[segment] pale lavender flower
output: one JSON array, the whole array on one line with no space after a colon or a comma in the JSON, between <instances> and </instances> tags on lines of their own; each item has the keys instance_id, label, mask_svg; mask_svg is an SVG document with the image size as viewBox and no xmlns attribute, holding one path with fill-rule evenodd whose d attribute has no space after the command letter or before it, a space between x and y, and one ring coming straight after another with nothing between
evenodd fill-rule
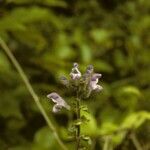
<instances>
[{"instance_id":1,"label":"pale lavender flower","mask_svg":"<svg viewBox=\"0 0 150 150\"><path fill-rule=\"evenodd\" d=\"M72 70L70 74L70 77L74 80L79 79L81 77L81 73L78 68L78 64L76 63L74 63L73 66Z\"/></svg>"},{"instance_id":2,"label":"pale lavender flower","mask_svg":"<svg viewBox=\"0 0 150 150\"><path fill-rule=\"evenodd\" d=\"M90 91L94 91L93 90L97 91L101 91L103 89L102 86L98 85L99 77L100 79L102 75L97 73L94 73L91 78L89 85L89 87Z\"/></svg>"},{"instance_id":3,"label":"pale lavender flower","mask_svg":"<svg viewBox=\"0 0 150 150\"><path fill-rule=\"evenodd\" d=\"M48 93L47 97L52 100L55 104L53 107L53 112L55 113L59 112L62 108L63 107L69 110L70 110L70 106L66 103L64 99L56 93L54 92L53 92L49 94Z\"/></svg>"}]
</instances>

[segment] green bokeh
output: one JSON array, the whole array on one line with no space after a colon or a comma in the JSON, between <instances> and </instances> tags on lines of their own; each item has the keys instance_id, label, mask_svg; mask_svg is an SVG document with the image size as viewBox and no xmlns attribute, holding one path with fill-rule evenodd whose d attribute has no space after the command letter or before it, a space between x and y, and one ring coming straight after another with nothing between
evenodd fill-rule
<instances>
[{"instance_id":1,"label":"green bokeh","mask_svg":"<svg viewBox=\"0 0 150 150\"><path fill-rule=\"evenodd\" d=\"M110 148L122 150L134 150L135 147L130 138L129 131L135 133L144 150L150 149L150 90L150 28L150 17L149 13L150 5L150 0L67 0L0 0L0 35L6 42L24 70L38 95L43 106L56 126L61 137L67 147L72 150L75 149L75 143L67 137L67 129L70 123L70 114L66 111L54 116L51 110L53 104L47 100L46 95L52 91L56 91L62 95L69 103L72 99L64 88L59 82L60 75L69 75L73 62L78 62L82 72L88 64L92 64L95 68L96 72L102 73L102 78L100 82L105 89L95 97L93 95L89 100L82 102L88 105L90 113L89 117L91 121L88 125L83 126L83 133L91 136L93 143L93 150L97 150L102 149L107 134L111 140ZM60 149L52 134L48 130L46 123L16 71L5 54L0 47L0 150L37 150ZM121 129L127 128L126 132Z\"/></svg>"}]
</instances>

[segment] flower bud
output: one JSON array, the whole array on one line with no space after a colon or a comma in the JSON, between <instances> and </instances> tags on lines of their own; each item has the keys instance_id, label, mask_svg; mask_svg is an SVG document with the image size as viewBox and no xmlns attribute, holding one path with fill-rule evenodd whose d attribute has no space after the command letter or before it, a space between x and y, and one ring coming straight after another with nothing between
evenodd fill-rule
<instances>
[{"instance_id":1,"label":"flower bud","mask_svg":"<svg viewBox=\"0 0 150 150\"><path fill-rule=\"evenodd\" d=\"M79 64L75 63L74 62L72 70L70 74L71 79L74 80L79 79L81 77L81 73L78 69L78 65Z\"/></svg>"}]
</instances>

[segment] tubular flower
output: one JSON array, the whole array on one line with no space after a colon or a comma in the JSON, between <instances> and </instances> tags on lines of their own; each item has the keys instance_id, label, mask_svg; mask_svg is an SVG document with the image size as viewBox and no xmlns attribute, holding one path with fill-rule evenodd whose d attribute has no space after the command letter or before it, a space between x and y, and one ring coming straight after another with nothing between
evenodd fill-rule
<instances>
[{"instance_id":1,"label":"tubular flower","mask_svg":"<svg viewBox=\"0 0 150 150\"><path fill-rule=\"evenodd\" d=\"M102 75L97 73L94 73L91 78L89 85L89 87L90 91L94 91L93 90L97 91L101 91L103 89L102 86L101 86L97 84L99 80L99 77L100 79Z\"/></svg>"},{"instance_id":2,"label":"tubular flower","mask_svg":"<svg viewBox=\"0 0 150 150\"><path fill-rule=\"evenodd\" d=\"M81 77L81 73L78 68L78 64L76 63L74 63L73 66L72 70L70 74L70 77L74 80L79 79Z\"/></svg>"},{"instance_id":3,"label":"tubular flower","mask_svg":"<svg viewBox=\"0 0 150 150\"><path fill-rule=\"evenodd\" d=\"M68 110L70 110L70 107L61 96L60 96L56 93L55 92L48 94L47 97L52 100L55 104L53 107L53 112L55 113L59 112L62 108L63 107L67 109Z\"/></svg>"}]
</instances>

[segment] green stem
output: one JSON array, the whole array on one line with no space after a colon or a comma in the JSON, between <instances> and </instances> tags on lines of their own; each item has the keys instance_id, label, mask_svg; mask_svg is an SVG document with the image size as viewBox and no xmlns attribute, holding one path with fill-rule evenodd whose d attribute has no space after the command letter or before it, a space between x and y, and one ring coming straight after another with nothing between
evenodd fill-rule
<instances>
[{"instance_id":1,"label":"green stem","mask_svg":"<svg viewBox=\"0 0 150 150\"><path fill-rule=\"evenodd\" d=\"M49 118L41 104L39 100L39 98L32 87L26 75L18 62L14 56L9 48L4 41L0 38L0 44L2 48L11 61L14 66L20 75L24 83L28 90L35 102L40 111L44 118L47 124L53 133L55 138L63 150L67 150L66 146L63 143L57 133L56 129Z\"/></svg>"},{"instance_id":2,"label":"green stem","mask_svg":"<svg viewBox=\"0 0 150 150\"><path fill-rule=\"evenodd\" d=\"M77 93L76 106L76 110L77 120L80 120L81 119L80 110L80 99L78 95L78 91ZM79 150L80 146L80 125L81 124L77 125L76 138L77 145L76 149Z\"/></svg>"},{"instance_id":3,"label":"green stem","mask_svg":"<svg viewBox=\"0 0 150 150\"><path fill-rule=\"evenodd\" d=\"M130 137L134 145L137 150L142 150L142 147L135 134L136 133L131 133Z\"/></svg>"},{"instance_id":4,"label":"green stem","mask_svg":"<svg viewBox=\"0 0 150 150\"><path fill-rule=\"evenodd\" d=\"M104 143L103 150L109 150L110 138L109 136L106 136L104 140Z\"/></svg>"}]
</instances>

